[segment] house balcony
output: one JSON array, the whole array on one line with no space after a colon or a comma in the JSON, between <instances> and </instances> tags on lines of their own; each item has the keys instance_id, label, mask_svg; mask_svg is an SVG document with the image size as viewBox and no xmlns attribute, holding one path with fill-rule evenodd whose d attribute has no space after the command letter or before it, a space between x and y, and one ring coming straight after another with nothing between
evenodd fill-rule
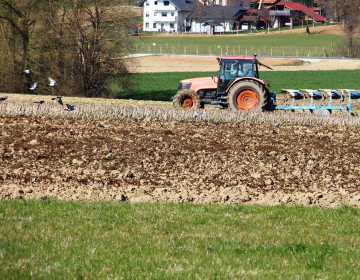
<instances>
[{"instance_id":1,"label":"house balcony","mask_svg":"<svg viewBox=\"0 0 360 280\"><path fill-rule=\"evenodd\" d=\"M270 16L291 16L291 12L290 10L288 11L282 11L270 10L269 13L270 11Z\"/></svg>"}]
</instances>

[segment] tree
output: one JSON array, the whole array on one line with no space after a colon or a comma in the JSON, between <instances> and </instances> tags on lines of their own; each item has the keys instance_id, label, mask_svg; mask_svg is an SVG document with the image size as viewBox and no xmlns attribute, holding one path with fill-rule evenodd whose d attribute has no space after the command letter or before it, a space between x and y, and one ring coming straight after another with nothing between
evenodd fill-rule
<instances>
[{"instance_id":1,"label":"tree","mask_svg":"<svg viewBox=\"0 0 360 280\"><path fill-rule=\"evenodd\" d=\"M354 52L353 47L354 49L353 41L359 30L360 24L360 0L329 0L326 5L327 9L333 16L335 18L343 22L343 26L345 34L348 40L348 45L350 56L354 58Z\"/></svg>"},{"instance_id":2,"label":"tree","mask_svg":"<svg viewBox=\"0 0 360 280\"><path fill-rule=\"evenodd\" d=\"M4 46L11 58L10 66L5 64L2 69L6 71L3 75L5 81L11 84L11 88L13 88L17 91L22 89L17 81L21 69L29 68L30 62L30 40L36 24L37 22L36 14L40 11L44 3L43 1L29 0L0 0L0 24L2 25L1 34L3 40L8 41L8 44L2 42L2 49Z\"/></svg>"},{"instance_id":3,"label":"tree","mask_svg":"<svg viewBox=\"0 0 360 280\"><path fill-rule=\"evenodd\" d=\"M37 2L38 6L32 8L32 13L24 11L18 12L20 5L16 6L22 0L14 0L9 5L9 1L0 0L3 5L0 8L0 19L7 21L7 28L1 28L1 35L6 38L10 38L12 25L14 26L17 35L23 38L23 61L21 68L28 67L33 69L34 77L41 85L47 84L47 77L51 76L55 78L60 86L56 90L56 94L69 95L83 95L87 96L110 95L111 91L108 85L110 80L116 78L126 88L130 89L131 85L127 68L124 58L129 54L131 47L131 36L126 32L137 25L131 8L123 7L120 1L92 0L50 0L44 1L28 0L30 6L30 1ZM24 18L11 21L10 13L15 11ZM55 94L54 88L42 87L41 92L47 94ZM17 67L16 72L23 72ZM8 50L15 48L9 45Z\"/></svg>"}]
</instances>

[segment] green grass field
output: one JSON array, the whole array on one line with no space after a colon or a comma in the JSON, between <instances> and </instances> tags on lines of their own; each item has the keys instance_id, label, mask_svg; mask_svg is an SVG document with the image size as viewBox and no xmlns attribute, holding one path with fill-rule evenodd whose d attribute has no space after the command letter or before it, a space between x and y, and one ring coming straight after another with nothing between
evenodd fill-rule
<instances>
[{"instance_id":1,"label":"green grass field","mask_svg":"<svg viewBox=\"0 0 360 280\"><path fill-rule=\"evenodd\" d=\"M360 70L334 70L330 71L265 71L260 73L260 78L271 84L271 91L275 91L276 93L280 93L281 89L299 89L303 88L314 89L329 88L333 89L346 88L360 89L360 85L359 80ZM132 74L132 79L137 82L133 93L126 95L127 93L115 84L113 86L113 90L118 97L129 98L137 100L170 101L177 91L178 85L180 80L195 77L217 76L217 72L173 72L171 73L140 73Z\"/></svg>"},{"instance_id":2,"label":"green grass field","mask_svg":"<svg viewBox=\"0 0 360 280\"><path fill-rule=\"evenodd\" d=\"M0 279L7 279L220 279L356 279L360 272L358 257L360 222L360 210L346 206L336 209L324 209L316 207L284 206L269 207L232 205L154 204L132 204L125 202L69 202L50 200L16 200L4 201L0 202Z\"/></svg>"},{"instance_id":3,"label":"green grass field","mask_svg":"<svg viewBox=\"0 0 360 280\"><path fill-rule=\"evenodd\" d=\"M247 35L243 36L226 36L222 35L204 36L186 36L182 37L168 36L144 37L134 38L133 52L138 53L160 53L179 54L220 55L222 51L223 56L228 51L228 55L249 55L256 54L264 56L310 56L314 57L319 56L324 57L323 48L326 52L325 56L330 56L334 57L338 56L337 47L337 43L346 38L340 35L326 34L321 33L317 34L306 35L305 28L303 33L290 34L275 32L258 36ZM152 43L156 43L155 51Z\"/></svg>"}]
</instances>

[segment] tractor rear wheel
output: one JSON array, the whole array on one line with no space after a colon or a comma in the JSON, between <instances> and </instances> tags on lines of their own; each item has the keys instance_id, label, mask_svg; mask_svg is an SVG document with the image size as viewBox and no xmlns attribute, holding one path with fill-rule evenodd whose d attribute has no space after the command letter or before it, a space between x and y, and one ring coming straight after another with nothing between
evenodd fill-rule
<instances>
[{"instance_id":1,"label":"tractor rear wheel","mask_svg":"<svg viewBox=\"0 0 360 280\"><path fill-rule=\"evenodd\" d=\"M258 83L251 80L247 80L245 81L241 81L232 86L229 92L228 97L228 104L231 109L242 111L256 111L258 112L265 111L266 107L267 98L266 89Z\"/></svg>"},{"instance_id":2,"label":"tractor rear wheel","mask_svg":"<svg viewBox=\"0 0 360 280\"><path fill-rule=\"evenodd\" d=\"M201 101L199 97L194 90L186 89L185 90L181 90L174 96L173 101L173 106L179 108L183 108L196 109L200 108L201 104Z\"/></svg>"}]
</instances>

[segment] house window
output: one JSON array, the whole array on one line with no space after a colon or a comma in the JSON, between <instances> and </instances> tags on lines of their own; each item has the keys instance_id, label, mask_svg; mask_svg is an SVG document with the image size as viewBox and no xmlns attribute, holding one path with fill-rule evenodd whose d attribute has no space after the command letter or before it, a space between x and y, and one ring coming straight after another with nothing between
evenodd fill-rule
<instances>
[{"instance_id":1,"label":"house window","mask_svg":"<svg viewBox=\"0 0 360 280\"><path fill-rule=\"evenodd\" d=\"M171 16L174 16L174 12L171 12Z\"/></svg>"},{"instance_id":2,"label":"house window","mask_svg":"<svg viewBox=\"0 0 360 280\"><path fill-rule=\"evenodd\" d=\"M149 12L146 12L146 17L149 17Z\"/></svg>"},{"instance_id":3,"label":"house window","mask_svg":"<svg viewBox=\"0 0 360 280\"><path fill-rule=\"evenodd\" d=\"M174 23L170 23L170 28L173 29L174 29Z\"/></svg>"},{"instance_id":4,"label":"house window","mask_svg":"<svg viewBox=\"0 0 360 280\"><path fill-rule=\"evenodd\" d=\"M147 22L146 24L145 22L146 28L149 28L149 23Z\"/></svg>"},{"instance_id":5,"label":"house window","mask_svg":"<svg viewBox=\"0 0 360 280\"><path fill-rule=\"evenodd\" d=\"M157 5L158 3L158 1L154 1L154 5Z\"/></svg>"},{"instance_id":6,"label":"house window","mask_svg":"<svg viewBox=\"0 0 360 280\"><path fill-rule=\"evenodd\" d=\"M153 23L153 28L156 28L157 26L157 24L155 23Z\"/></svg>"},{"instance_id":7,"label":"house window","mask_svg":"<svg viewBox=\"0 0 360 280\"><path fill-rule=\"evenodd\" d=\"M157 16L158 14L158 12L154 12L154 16Z\"/></svg>"},{"instance_id":8,"label":"house window","mask_svg":"<svg viewBox=\"0 0 360 280\"><path fill-rule=\"evenodd\" d=\"M170 2L171 1L164 1L164 6L169 6Z\"/></svg>"},{"instance_id":9,"label":"house window","mask_svg":"<svg viewBox=\"0 0 360 280\"><path fill-rule=\"evenodd\" d=\"M163 12L161 13L162 17L167 17L167 12Z\"/></svg>"}]
</instances>

